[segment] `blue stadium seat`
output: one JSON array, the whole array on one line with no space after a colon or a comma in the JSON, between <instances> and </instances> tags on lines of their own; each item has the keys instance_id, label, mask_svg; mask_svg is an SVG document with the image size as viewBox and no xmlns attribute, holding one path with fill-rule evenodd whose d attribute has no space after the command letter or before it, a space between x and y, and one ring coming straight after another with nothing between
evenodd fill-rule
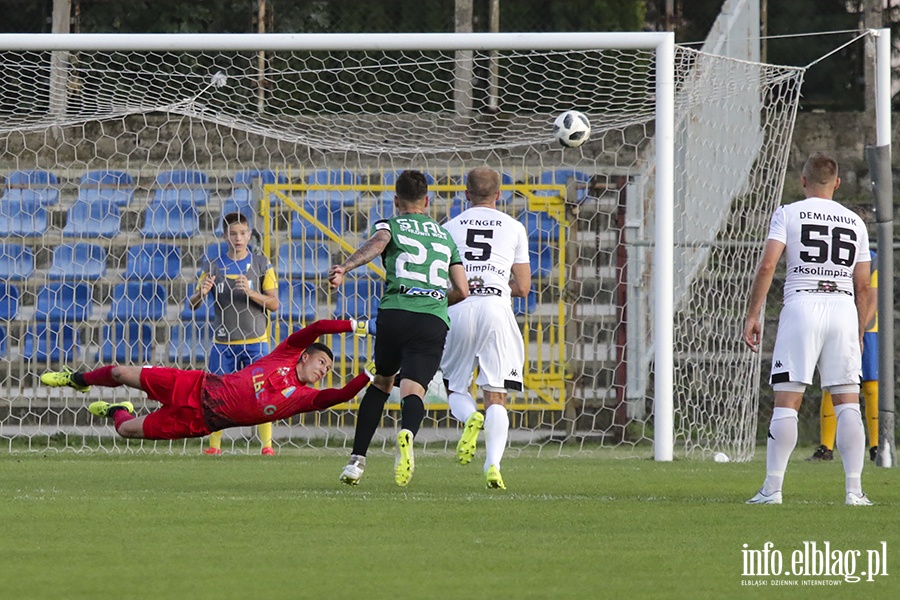
<instances>
[{"instance_id":1,"label":"blue stadium seat","mask_svg":"<svg viewBox=\"0 0 900 600\"><path fill-rule=\"evenodd\" d=\"M105 362L128 362L145 364L151 361L154 342L154 335L153 328L150 324L133 321L122 322L114 321L103 326L102 341L97 360Z\"/></svg>"},{"instance_id":2,"label":"blue stadium seat","mask_svg":"<svg viewBox=\"0 0 900 600\"><path fill-rule=\"evenodd\" d=\"M196 170L171 170L160 172L155 179L158 186L201 186L208 183L208 177L204 172Z\"/></svg>"},{"instance_id":3,"label":"blue stadium seat","mask_svg":"<svg viewBox=\"0 0 900 600\"><path fill-rule=\"evenodd\" d=\"M273 170L261 169L251 169L249 170L240 171L235 174L234 181L235 185L242 185L247 187L251 187L256 184L255 180L260 179L265 184L271 184L276 182L281 183L287 183L288 179L284 172L277 173Z\"/></svg>"},{"instance_id":4,"label":"blue stadium seat","mask_svg":"<svg viewBox=\"0 0 900 600\"><path fill-rule=\"evenodd\" d=\"M28 247L20 244L10 243L0 243L0 280L24 280L30 278L34 271L34 258L32 250Z\"/></svg>"},{"instance_id":5,"label":"blue stadium seat","mask_svg":"<svg viewBox=\"0 0 900 600\"><path fill-rule=\"evenodd\" d=\"M226 199L221 213L223 216L229 212L243 212L249 208L250 214L254 214L253 205L253 195L251 188L236 187L232 189L232 194ZM226 207L233 209L231 210L226 210Z\"/></svg>"},{"instance_id":6,"label":"blue stadium seat","mask_svg":"<svg viewBox=\"0 0 900 600\"><path fill-rule=\"evenodd\" d=\"M270 334L273 346L280 344L282 342L294 331L302 327L302 323L296 321L292 323L278 319L273 319L271 322Z\"/></svg>"},{"instance_id":7,"label":"blue stadium seat","mask_svg":"<svg viewBox=\"0 0 900 600\"><path fill-rule=\"evenodd\" d=\"M97 280L106 275L106 266L107 252L105 248L94 244L84 243L62 244L54 248L50 268L48 272L48 278L53 279L78 280Z\"/></svg>"},{"instance_id":8,"label":"blue stadium seat","mask_svg":"<svg viewBox=\"0 0 900 600\"><path fill-rule=\"evenodd\" d=\"M249 190L235 190L235 194L224 201L219 218L215 222L214 232L217 235L222 235L224 231L224 219L228 214L235 213L240 213L246 217L249 224L252 230L257 214L257 212L249 195ZM242 191L247 194L237 194Z\"/></svg>"},{"instance_id":9,"label":"blue stadium seat","mask_svg":"<svg viewBox=\"0 0 900 600\"><path fill-rule=\"evenodd\" d=\"M203 207L208 203L209 195L207 189L197 188L190 188L177 187L173 188L155 189L153 201L155 203L185 205L196 207Z\"/></svg>"},{"instance_id":10,"label":"blue stadium seat","mask_svg":"<svg viewBox=\"0 0 900 600\"><path fill-rule=\"evenodd\" d=\"M584 199L587 193L586 185L591 181L591 175L583 172L571 169L555 169L557 170L546 171L541 174L538 182L545 185L552 184L560 184L565 185L570 177L574 179L578 187L577 192L577 201L580 202ZM555 195L554 191L542 190L533 192L538 196L546 196Z\"/></svg>"},{"instance_id":11,"label":"blue stadium seat","mask_svg":"<svg viewBox=\"0 0 900 600\"><path fill-rule=\"evenodd\" d=\"M304 322L297 319L273 319L271 323L271 338L276 345L284 341L288 336L314 320L314 318L310 318ZM320 337L320 341L324 339Z\"/></svg>"},{"instance_id":12,"label":"blue stadium seat","mask_svg":"<svg viewBox=\"0 0 900 600\"><path fill-rule=\"evenodd\" d=\"M203 265L207 265L228 253L228 242L219 242L208 245L204 252L203 259Z\"/></svg>"},{"instance_id":13,"label":"blue stadium seat","mask_svg":"<svg viewBox=\"0 0 900 600\"><path fill-rule=\"evenodd\" d=\"M46 170L35 169L33 170L20 170L11 172L6 178L6 182L8 186L34 187L45 187L59 183L56 175Z\"/></svg>"},{"instance_id":14,"label":"blue stadium seat","mask_svg":"<svg viewBox=\"0 0 900 600\"><path fill-rule=\"evenodd\" d=\"M169 203L154 201L145 210L145 222L141 231L146 237L161 238L191 238L199 232L199 217L197 209L192 204Z\"/></svg>"},{"instance_id":15,"label":"blue stadium seat","mask_svg":"<svg viewBox=\"0 0 900 600\"><path fill-rule=\"evenodd\" d=\"M5 358L7 354L7 331L5 327L0 326L0 358Z\"/></svg>"},{"instance_id":16,"label":"blue stadium seat","mask_svg":"<svg viewBox=\"0 0 900 600\"><path fill-rule=\"evenodd\" d=\"M120 231L120 224L121 216L119 208L114 201L101 199L97 199L93 201L87 201L79 199L68 209L66 224L63 230L63 235L67 237L100 238L114 238Z\"/></svg>"},{"instance_id":17,"label":"blue stadium seat","mask_svg":"<svg viewBox=\"0 0 900 600\"><path fill-rule=\"evenodd\" d=\"M221 235L223 231L223 220L226 215L237 212L243 214L247 219L252 229L258 212L254 200L252 190L248 187L234 187L231 194L223 203L220 218L216 220L214 231L217 235Z\"/></svg>"},{"instance_id":18,"label":"blue stadium seat","mask_svg":"<svg viewBox=\"0 0 900 600\"><path fill-rule=\"evenodd\" d=\"M548 277L554 268L553 247L545 244L541 244L534 242L529 242L529 257L533 277Z\"/></svg>"},{"instance_id":19,"label":"blue stadium seat","mask_svg":"<svg viewBox=\"0 0 900 600\"><path fill-rule=\"evenodd\" d=\"M14 171L7 176L6 181L7 188L1 201L19 201L36 203L46 207L57 204L59 200L59 190L51 186L58 185L58 179L54 173L42 170L26 170L24 171Z\"/></svg>"},{"instance_id":20,"label":"blue stadium seat","mask_svg":"<svg viewBox=\"0 0 900 600\"><path fill-rule=\"evenodd\" d=\"M357 178L354 172L347 170L334 170L322 169L310 171L306 176L305 180L308 184L323 185L353 185L357 183Z\"/></svg>"},{"instance_id":21,"label":"blue stadium seat","mask_svg":"<svg viewBox=\"0 0 900 600\"><path fill-rule=\"evenodd\" d=\"M0 202L17 202L37 204L46 207L54 205L58 203L59 190L54 189L11 188L6 190L0 200Z\"/></svg>"},{"instance_id":22,"label":"blue stadium seat","mask_svg":"<svg viewBox=\"0 0 900 600\"><path fill-rule=\"evenodd\" d=\"M290 242L279 245L276 272L280 277L303 278L312 278L326 275L331 265L328 247L324 243L306 242Z\"/></svg>"},{"instance_id":23,"label":"blue stadium seat","mask_svg":"<svg viewBox=\"0 0 900 600\"><path fill-rule=\"evenodd\" d=\"M320 338L321 342L326 344L332 351L335 357L335 363L338 363L342 358L349 362L356 360L361 363L360 368L365 365L366 361L372 356L369 338L362 339L348 333L346 334L335 334Z\"/></svg>"},{"instance_id":24,"label":"blue stadium seat","mask_svg":"<svg viewBox=\"0 0 900 600\"><path fill-rule=\"evenodd\" d=\"M180 317L182 321L195 321L198 323L203 323L214 320L215 315L215 306L212 294L208 294L200 305L195 310L190 307L189 299L193 294L196 288L196 284L188 286L188 291L183 303L183 308Z\"/></svg>"},{"instance_id":25,"label":"blue stadium seat","mask_svg":"<svg viewBox=\"0 0 900 600\"><path fill-rule=\"evenodd\" d=\"M342 170L315 170L308 173L305 179L306 183L310 185L353 185L357 184L358 180L357 176L352 171ZM335 192L331 190L309 190L306 197L310 201L317 201L326 200L333 201ZM345 201L355 200L355 193L341 197Z\"/></svg>"},{"instance_id":26,"label":"blue stadium seat","mask_svg":"<svg viewBox=\"0 0 900 600\"><path fill-rule=\"evenodd\" d=\"M147 243L129 247L127 252L124 278L128 280L172 280L179 276L181 269L181 253L179 247L171 244Z\"/></svg>"},{"instance_id":27,"label":"blue stadium seat","mask_svg":"<svg viewBox=\"0 0 900 600\"><path fill-rule=\"evenodd\" d=\"M516 316L521 316L527 314L533 314L537 307L537 295L535 291L531 291L526 298L516 297L513 298L513 311Z\"/></svg>"},{"instance_id":28,"label":"blue stadium seat","mask_svg":"<svg viewBox=\"0 0 900 600\"><path fill-rule=\"evenodd\" d=\"M15 319L18 313L20 298L20 291L16 286L5 282L0 282L0 320L7 320Z\"/></svg>"},{"instance_id":29,"label":"blue stadium seat","mask_svg":"<svg viewBox=\"0 0 900 600\"><path fill-rule=\"evenodd\" d=\"M303 320L310 321L316 319L317 290L314 284L300 281L296 281L291 283L283 282L279 285L279 308L276 315L281 319L297 322Z\"/></svg>"},{"instance_id":30,"label":"blue stadium seat","mask_svg":"<svg viewBox=\"0 0 900 600\"><path fill-rule=\"evenodd\" d=\"M160 284L152 282L131 281L115 285L112 294L112 306L107 319L124 321L131 320L157 320L165 317L166 307L166 295L165 288Z\"/></svg>"},{"instance_id":31,"label":"blue stadium seat","mask_svg":"<svg viewBox=\"0 0 900 600\"><path fill-rule=\"evenodd\" d=\"M170 204L188 204L196 207L207 205L209 194L205 187L209 181L206 174L200 171L192 170L174 170L161 172L156 179L156 185L160 187L155 191L154 203L159 202Z\"/></svg>"},{"instance_id":32,"label":"blue stadium seat","mask_svg":"<svg viewBox=\"0 0 900 600\"><path fill-rule=\"evenodd\" d=\"M4 200L0 201L0 237L35 237L44 235L48 226L48 216L46 208L36 201L30 200Z\"/></svg>"},{"instance_id":33,"label":"blue stadium seat","mask_svg":"<svg viewBox=\"0 0 900 600\"><path fill-rule=\"evenodd\" d=\"M184 321L170 326L169 360L174 362L191 363L199 361L205 362L208 350L213 341L212 335L213 329L209 324L192 321Z\"/></svg>"},{"instance_id":34,"label":"blue stadium seat","mask_svg":"<svg viewBox=\"0 0 900 600\"><path fill-rule=\"evenodd\" d=\"M365 278L352 278L345 281L343 285L338 289L336 307L334 313L334 318L375 318L383 288L382 281Z\"/></svg>"},{"instance_id":35,"label":"blue stadium seat","mask_svg":"<svg viewBox=\"0 0 900 600\"><path fill-rule=\"evenodd\" d=\"M232 196L224 201L220 217L217 221L216 226L217 233L221 233L224 228L223 218L227 215L233 213L240 213L246 217L252 229L256 216L256 212L249 197L243 199L239 196Z\"/></svg>"},{"instance_id":36,"label":"blue stadium seat","mask_svg":"<svg viewBox=\"0 0 900 600\"><path fill-rule=\"evenodd\" d=\"M38 290L35 308L35 321L84 321L91 317L93 309L91 285L87 283L54 282L46 284Z\"/></svg>"},{"instance_id":37,"label":"blue stadium seat","mask_svg":"<svg viewBox=\"0 0 900 600\"><path fill-rule=\"evenodd\" d=\"M372 225L376 222L380 220L390 219L394 215L393 196L388 200L381 198L377 199L368 212L368 228L367 233L370 232Z\"/></svg>"},{"instance_id":38,"label":"blue stadium seat","mask_svg":"<svg viewBox=\"0 0 900 600\"><path fill-rule=\"evenodd\" d=\"M511 190L501 190L501 193L499 201L502 204L510 202L514 196L514 192ZM515 185L515 179L509 174L505 172L501 172L501 185Z\"/></svg>"},{"instance_id":39,"label":"blue stadium seat","mask_svg":"<svg viewBox=\"0 0 900 600\"><path fill-rule=\"evenodd\" d=\"M523 211L517 218L525 227L530 242L540 242L545 245L549 242L559 240L559 224L557 220L542 212Z\"/></svg>"},{"instance_id":40,"label":"blue stadium seat","mask_svg":"<svg viewBox=\"0 0 900 600\"><path fill-rule=\"evenodd\" d=\"M73 362L79 352L80 347L79 332L73 325L66 323L60 323L52 322L37 322L29 325L25 333L23 347L23 355L26 360L48 361L55 362Z\"/></svg>"},{"instance_id":41,"label":"blue stadium seat","mask_svg":"<svg viewBox=\"0 0 900 600\"><path fill-rule=\"evenodd\" d=\"M252 190L255 186L259 185L257 179L263 184L284 183L288 183L288 178L284 173L271 170L254 169L237 172L234 178L234 185L231 198L232 204L240 209L236 212L241 212L247 214L242 208L249 208L249 215L253 215L255 211L252 204L253 195ZM222 216L234 211L227 211L223 209Z\"/></svg>"},{"instance_id":42,"label":"blue stadium seat","mask_svg":"<svg viewBox=\"0 0 900 600\"><path fill-rule=\"evenodd\" d=\"M447 214L446 220L452 219L468 208L468 201L464 195L457 195L451 200Z\"/></svg>"},{"instance_id":43,"label":"blue stadium seat","mask_svg":"<svg viewBox=\"0 0 900 600\"><path fill-rule=\"evenodd\" d=\"M134 181L131 175L123 171L105 170L88 171L80 179L78 200L86 202L111 202L120 208L128 205L134 197Z\"/></svg>"},{"instance_id":44,"label":"blue stadium seat","mask_svg":"<svg viewBox=\"0 0 900 600\"><path fill-rule=\"evenodd\" d=\"M317 201L308 201L304 203L304 209L314 216L320 223L341 238L347 230L347 221L346 214L343 209L344 199L350 196L357 197L355 192L344 193L336 192L328 192L328 198ZM295 239L317 240L326 239L325 235L316 225L302 217L296 210L292 215L291 237Z\"/></svg>"}]
</instances>

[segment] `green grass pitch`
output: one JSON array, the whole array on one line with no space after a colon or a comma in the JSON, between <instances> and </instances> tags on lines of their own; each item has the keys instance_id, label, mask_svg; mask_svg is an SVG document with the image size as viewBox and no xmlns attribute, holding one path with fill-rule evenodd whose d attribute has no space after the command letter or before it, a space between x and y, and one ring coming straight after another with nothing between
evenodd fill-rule
<instances>
[{"instance_id":1,"label":"green grass pitch","mask_svg":"<svg viewBox=\"0 0 900 600\"><path fill-rule=\"evenodd\" d=\"M397 488L392 481L392 456L373 453L361 486L351 489L336 481L346 456L328 450L284 453L274 458L243 455L217 457L151 454L0 453L0 599L210 598L285 599L626 598L699 599L779 597L802 598L900 598L900 491L897 470L866 466L863 485L877 505L869 508L843 506L843 474L839 459L829 463L804 463L812 448L800 448L793 453L782 506L747 506L742 503L756 491L764 474L764 449L749 465L684 459L664 464L607 450L563 458L513 453L503 464L508 491L484 490L478 460L464 468L454 464L450 455L418 453L416 474L408 489ZM835 577L743 577L743 544L754 550L771 541L789 568L791 556L806 541L829 542L831 550L862 551L856 571L866 570L866 551L887 544L886 575L852 584ZM746 581L765 581L766 587L749 587ZM774 584L793 579L792 588ZM826 578L841 585L820 584Z\"/></svg>"}]
</instances>

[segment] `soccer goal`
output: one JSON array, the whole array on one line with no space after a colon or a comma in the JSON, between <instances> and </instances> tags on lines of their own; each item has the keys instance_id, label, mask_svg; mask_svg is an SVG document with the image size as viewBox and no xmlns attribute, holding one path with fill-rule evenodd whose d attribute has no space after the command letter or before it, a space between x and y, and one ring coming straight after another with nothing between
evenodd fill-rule
<instances>
[{"instance_id":1,"label":"soccer goal","mask_svg":"<svg viewBox=\"0 0 900 600\"><path fill-rule=\"evenodd\" d=\"M0 352L0 438L9 449L157 449L195 452L196 443L125 443L85 411L86 397L129 398L143 412L156 405L121 389L84 395L37 386L37 375L65 364L79 369L110 362L203 368L210 338L208 313L186 311L185 302L205 258L218 249L222 214L246 210L260 236L255 249L268 255L279 275L281 307L271 320L274 339L315 318L372 314L380 288L378 268L363 273L339 293L327 289L324 271L367 236L369 223L389 210L393 177L406 167L425 171L432 182L432 214L441 221L463 208L466 170L485 164L503 172L502 209L522 220L529 232L535 287L527 300L514 306L526 340L525 390L513 397L512 445L554 453L654 446L657 460L721 450L740 460L753 455L761 363L739 341L744 303L771 211L779 202L803 71L726 58L674 45L672 33L565 34L219 35L0 35L0 168L5 179L2 222L4 292ZM350 447L353 404L274 427L279 448ZM457 435L438 382L429 389L427 426L420 435L427 451L453 448ZM566 108L587 113L594 128L589 142L577 149L562 148L552 140L551 123ZM332 384L353 374L371 351L369 343L338 336L330 341L338 358ZM253 451L252 430L226 432L225 451ZM169 258L142 271L130 259L151 245ZM385 432L396 423L388 412Z\"/></svg>"}]
</instances>

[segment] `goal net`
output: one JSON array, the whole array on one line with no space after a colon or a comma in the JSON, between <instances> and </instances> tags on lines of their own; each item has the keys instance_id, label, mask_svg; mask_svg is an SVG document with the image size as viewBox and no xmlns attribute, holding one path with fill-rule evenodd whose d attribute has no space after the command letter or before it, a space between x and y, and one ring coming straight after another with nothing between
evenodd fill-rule
<instances>
[{"instance_id":1,"label":"goal net","mask_svg":"<svg viewBox=\"0 0 900 600\"><path fill-rule=\"evenodd\" d=\"M222 250L221 217L244 211L258 234L253 251L269 257L279 281L280 309L270 316L273 342L314 319L372 315L380 292L379 268L363 269L337 293L327 286L326 269L365 240L373 220L390 214L393 179L407 167L429 174L433 216L441 221L463 210L465 172L485 164L503 172L502 210L521 220L529 231L534 282L532 295L514 307L526 341L525 390L512 396L511 446L557 453L617 447L638 451L654 441L655 273L662 258L674 264L674 413L676 449L682 455L722 450L741 460L752 455L761 364L739 341L744 306L770 213L779 201L803 71L724 58L680 47L675 50L675 251L661 258L654 247L656 188L656 58L653 50L630 47L581 50L383 50L353 45L347 50L25 50L0 49L0 171L4 178L0 226L3 291L0 320L0 439L8 449L199 451L197 442L124 442L106 421L92 418L85 407L93 399L131 400L142 415L158 406L135 390L93 388L88 394L39 386L40 373L61 368L86 369L108 363L206 368L211 350L211 307L191 310L186 303L200 272ZM273 426L277 451L309 447L350 448L356 401L322 413L307 414ZM429 412L420 438L428 451L453 449L458 433L437 378L426 398ZM325 340L336 352L335 368L325 385L342 386L371 355L371 343L348 335ZM593 126L591 141L577 149L563 149L552 140L549 127L557 113L570 107L587 113ZM225 431L225 452L259 452L253 428ZM388 446L398 413L391 404L374 445Z\"/></svg>"}]
</instances>

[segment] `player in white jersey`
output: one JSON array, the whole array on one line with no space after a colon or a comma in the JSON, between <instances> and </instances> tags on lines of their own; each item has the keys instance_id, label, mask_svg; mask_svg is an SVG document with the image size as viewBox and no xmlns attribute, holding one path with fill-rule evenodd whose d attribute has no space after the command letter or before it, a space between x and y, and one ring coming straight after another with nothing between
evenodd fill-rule
<instances>
[{"instance_id":1,"label":"player in white jersey","mask_svg":"<svg viewBox=\"0 0 900 600\"><path fill-rule=\"evenodd\" d=\"M486 460L483 466L487 487L506 489L500 473L500 465L508 437L509 419L506 407L507 390L522 390L524 358L524 344L511 307L511 296L526 297L532 287L527 233L522 223L495 208L500 195L501 176L498 172L484 166L468 172L466 196L471 207L444 225L456 243L465 267L469 286L469 298L449 308L451 323L441 363L452 415L466 424L456 449L458 462L468 464L474 456L479 430L485 429ZM478 413L476 401L469 392L476 363L480 371L476 383L481 388L484 398L485 414Z\"/></svg>"},{"instance_id":2,"label":"player in white jersey","mask_svg":"<svg viewBox=\"0 0 900 600\"><path fill-rule=\"evenodd\" d=\"M812 383L814 370L818 368L821 387L832 394L837 421L836 445L842 457L845 473L846 505L872 505L860 486L865 452L865 435L859 405L861 366L861 347L869 298L870 260L868 232L862 219L833 200L833 193L840 184L837 162L828 155L817 153L808 158L800 179L807 199L777 209L771 220L768 238L751 290L743 336L745 342L755 353L759 350L762 330L759 317L777 265L783 252L786 258L784 297L773 353L770 382L775 393L775 405L768 433L766 477L763 486L748 504L781 504L784 472L797 441L798 413L806 386Z\"/></svg>"}]
</instances>

